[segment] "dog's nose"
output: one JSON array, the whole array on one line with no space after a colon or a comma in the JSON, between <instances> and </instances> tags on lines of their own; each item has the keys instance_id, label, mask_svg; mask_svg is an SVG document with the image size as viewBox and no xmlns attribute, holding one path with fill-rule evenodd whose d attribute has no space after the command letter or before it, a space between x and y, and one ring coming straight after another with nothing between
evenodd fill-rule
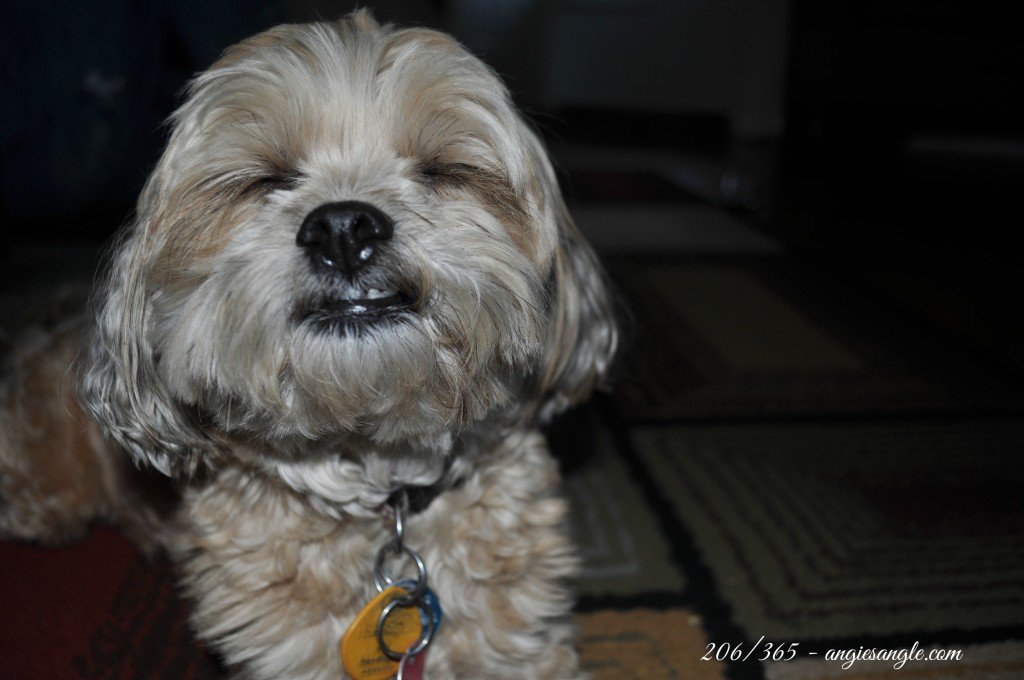
<instances>
[{"instance_id":1,"label":"dog's nose","mask_svg":"<svg viewBox=\"0 0 1024 680\"><path fill-rule=\"evenodd\" d=\"M321 205L309 213L304 220L296 238L297 244L305 249L316 263L320 266L335 270L351 278L356 272L374 259L381 243L391 238L393 234L393 223L383 212L371 205L357 201L344 201Z\"/></svg>"}]
</instances>

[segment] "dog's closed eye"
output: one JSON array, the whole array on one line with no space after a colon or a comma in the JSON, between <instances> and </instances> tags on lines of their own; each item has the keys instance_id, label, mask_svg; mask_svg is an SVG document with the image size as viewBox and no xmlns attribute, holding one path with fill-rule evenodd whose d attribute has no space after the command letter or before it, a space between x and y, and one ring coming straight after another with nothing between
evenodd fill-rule
<instances>
[{"instance_id":1,"label":"dog's closed eye","mask_svg":"<svg viewBox=\"0 0 1024 680\"><path fill-rule=\"evenodd\" d=\"M476 167L465 163L455 162L430 162L419 166L419 172L422 179L428 186L439 188L447 186L463 186L475 176L486 174L485 170Z\"/></svg>"},{"instance_id":2,"label":"dog's closed eye","mask_svg":"<svg viewBox=\"0 0 1024 680\"><path fill-rule=\"evenodd\" d=\"M301 173L295 172L276 172L253 177L246 181L242 189L243 194L248 195L257 195L262 196L278 190L291 190L296 188L302 177Z\"/></svg>"}]
</instances>

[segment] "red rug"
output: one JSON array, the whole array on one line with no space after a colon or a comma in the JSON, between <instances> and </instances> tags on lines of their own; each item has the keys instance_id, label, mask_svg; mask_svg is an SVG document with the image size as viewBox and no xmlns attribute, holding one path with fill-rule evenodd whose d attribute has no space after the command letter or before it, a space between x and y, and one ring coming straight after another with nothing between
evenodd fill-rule
<instances>
[{"instance_id":1,"label":"red rug","mask_svg":"<svg viewBox=\"0 0 1024 680\"><path fill-rule=\"evenodd\" d=\"M216 663L192 637L188 628L186 606L175 594L173 571L165 560L147 562L126 539L110 528L97 527L87 539L70 547L54 549L0 541L0 612L0 655L4 678L78 678L111 679L167 677L196 679L222 677Z\"/></svg>"}]
</instances>

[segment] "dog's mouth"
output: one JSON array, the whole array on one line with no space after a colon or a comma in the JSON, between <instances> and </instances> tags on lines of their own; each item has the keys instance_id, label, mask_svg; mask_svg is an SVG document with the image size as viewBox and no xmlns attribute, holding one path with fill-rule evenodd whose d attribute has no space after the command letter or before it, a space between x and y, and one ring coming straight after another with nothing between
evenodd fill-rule
<instances>
[{"instance_id":1,"label":"dog's mouth","mask_svg":"<svg viewBox=\"0 0 1024 680\"><path fill-rule=\"evenodd\" d=\"M403 293L396 290L380 290L370 287L363 296L347 297L325 302L317 311L327 315L349 317L378 316L405 311L410 307L410 299Z\"/></svg>"},{"instance_id":2,"label":"dog's mouth","mask_svg":"<svg viewBox=\"0 0 1024 680\"><path fill-rule=\"evenodd\" d=\"M301 320L328 327L333 329L364 325L399 318L413 309L414 296L397 288L359 288L351 287L341 293L327 296L311 301L300 309L299 316Z\"/></svg>"}]
</instances>

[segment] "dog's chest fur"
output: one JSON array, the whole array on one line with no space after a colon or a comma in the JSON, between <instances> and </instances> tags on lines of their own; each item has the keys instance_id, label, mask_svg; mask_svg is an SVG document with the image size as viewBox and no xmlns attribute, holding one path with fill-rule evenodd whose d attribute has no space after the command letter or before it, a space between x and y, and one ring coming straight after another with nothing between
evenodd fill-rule
<instances>
[{"instance_id":1,"label":"dog's chest fur","mask_svg":"<svg viewBox=\"0 0 1024 680\"><path fill-rule=\"evenodd\" d=\"M339 642L348 624L375 593L372 578L374 559L389 538L383 518L339 520L311 511L307 502L279 482L245 468L227 467L206 484L186 490L173 549L182 567L185 587L196 602L194 621L201 638L216 642L228 662L261 677L341 677ZM522 669L517 660L544 658L551 662L543 677L575 667L568 616L571 599L563 581L575 572L576 561L564 530L566 503L555 495L559 475L539 433L516 431L480 461L458 487L446 491L408 522L407 542L421 553L429 569L429 579L445 610L444 626L429 649L427 668L431 677L520 677Z\"/></svg>"}]
</instances>

